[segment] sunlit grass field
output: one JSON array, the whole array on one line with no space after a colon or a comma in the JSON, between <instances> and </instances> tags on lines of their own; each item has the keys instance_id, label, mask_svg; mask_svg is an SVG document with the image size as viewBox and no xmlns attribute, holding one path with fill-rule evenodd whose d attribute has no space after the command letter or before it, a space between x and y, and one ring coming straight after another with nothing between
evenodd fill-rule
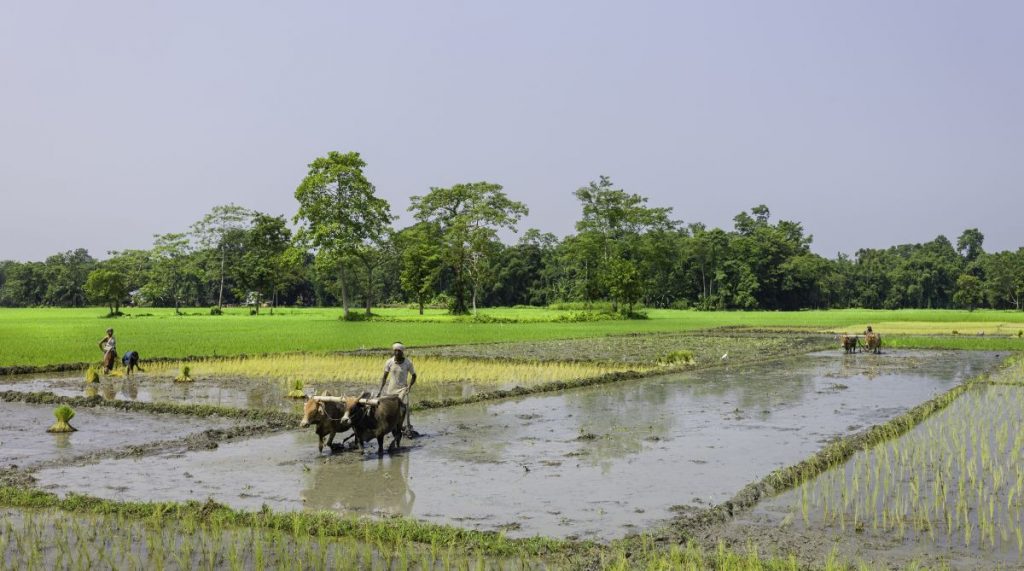
<instances>
[{"instance_id":1,"label":"sunlit grass field","mask_svg":"<svg viewBox=\"0 0 1024 571\"><path fill-rule=\"evenodd\" d=\"M587 338L612 335L674 332L722 327L795 328L826 332L859 331L868 323L885 336L914 332L949 335L942 346L955 347L971 338L972 348L1016 349L1015 330L1024 329L1024 312L1000 311L904 310L897 311L847 310L784 312L706 312L675 310L649 310L644 320L555 321L578 312L551 309L511 308L483 309L481 315L515 322L486 323L458 320L439 310L430 310L422 317L413 309L381 309L373 311L387 319L378 321L346 322L339 319L339 308L277 309L273 315L250 316L245 308L227 309L225 315L211 316L205 308L195 308L180 316L165 308L128 308L126 317L105 319L106 308L63 309L36 308L28 309L0 309L0 366L26 365L30 366L99 361L101 354L97 344L107 327L115 327L119 351L136 350L146 359L157 357L223 356L304 351L318 353L364 349L386 348L397 339L413 347L494 342ZM887 336L887 346L895 346L897 339ZM985 339L974 337L978 331L986 331ZM954 328L961 334L952 336Z\"/></svg>"}]
</instances>

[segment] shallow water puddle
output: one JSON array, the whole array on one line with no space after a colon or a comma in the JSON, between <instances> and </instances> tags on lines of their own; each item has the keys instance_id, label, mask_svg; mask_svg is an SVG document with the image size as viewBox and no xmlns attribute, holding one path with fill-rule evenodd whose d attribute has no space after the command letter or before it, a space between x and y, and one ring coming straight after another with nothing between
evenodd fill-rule
<instances>
[{"instance_id":1,"label":"shallow water puddle","mask_svg":"<svg viewBox=\"0 0 1024 571\"><path fill-rule=\"evenodd\" d=\"M47 428L54 424L53 406L16 403L0 403L0 468L15 464L22 467L48 460L69 460L101 451L181 438L210 429L234 425L229 421L191 418L162 414L152 414L79 407L70 423L78 432L59 434L46 433Z\"/></svg>"},{"instance_id":2,"label":"shallow water puddle","mask_svg":"<svg viewBox=\"0 0 1024 571\"><path fill-rule=\"evenodd\" d=\"M37 473L41 485L61 492L84 491L103 496L160 500L213 499L242 508L325 509L358 514L396 514L481 529L506 529L511 536L542 535L613 538L672 517L672 506L701 506L726 500L744 485L781 466L797 463L830 439L883 421L998 363L994 354L948 352L869 355L815 354L771 364L666 376L527 398L413 413L413 423L426 436L412 441L401 453L385 458L348 452L319 458L311 432L295 432L222 445L216 450L115 461ZM114 482L107 488L82 482Z\"/></svg>"}]
</instances>

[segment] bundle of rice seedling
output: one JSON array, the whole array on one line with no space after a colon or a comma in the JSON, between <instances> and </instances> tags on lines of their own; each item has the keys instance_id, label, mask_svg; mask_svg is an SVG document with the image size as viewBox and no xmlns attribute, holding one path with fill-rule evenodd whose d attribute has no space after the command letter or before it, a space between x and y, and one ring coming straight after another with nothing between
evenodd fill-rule
<instances>
[{"instance_id":1,"label":"bundle of rice seedling","mask_svg":"<svg viewBox=\"0 0 1024 571\"><path fill-rule=\"evenodd\" d=\"M100 383L100 374L98 369L94 366L90 366L87 370L85 376L86 382L91 383Z\"/></svg>"},{"instance_id":2,"label":"bundle of rice seedling","mask_svg":"<svg viewBox=\"0 0 1024 571\"><path fill-rule=\"evenodd\" d=\"M288 392L286 396L290 398L305 398L304 387L304 382L299 379L294 379L289 383L292 388Z\"/></svg>"},{"instance_id":3,"label":"bundle of rice seedling","mask_svg":"<svg viewBox=\"0 0 1024 571\"><path fill-rule=\"evenodd\" d=\"M669 354L658 359L658 363L662 365L671 365L675 364L692 365L696 364L693 352L688 350L679 350L669 353Z\"/></svg>"},{"instance_id":4,"label":"bundle of rice seedling","mask_svg":"<svg viewBox=\"0 0 1024 571\"><path fill-rule=\"evenodd\" d=\"M47 432L56 433L66 433L76 431L74 427L70 426L69 421L73 418L75 414L73 410L70 406L61 404L54 409L54 415L57 421L54 425L47 429Z\"/></svg>"},{"instance_id":5,"label":"bundle of rice seedling","mask_svg":"<svg viewBox=\"0 0 1024 571\"><path fill-rule=\"evenodd\" d=\"M187 365L182 365L180 371L179 375L173 380L176 382L192 382L193 380L190 376L190 367Z\"/></svg>"}]
</instances>

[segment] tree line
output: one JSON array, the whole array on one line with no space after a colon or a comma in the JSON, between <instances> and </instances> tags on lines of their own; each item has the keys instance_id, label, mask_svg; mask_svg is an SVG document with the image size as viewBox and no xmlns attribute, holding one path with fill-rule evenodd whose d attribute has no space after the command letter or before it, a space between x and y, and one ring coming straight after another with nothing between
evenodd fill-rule
<instances>
[{"instance_id":1,"label":"tree line","mask_svg":"<svg viewBox=\"0 0 1024 571\"><path fill-rule=\"evenodd\" d=\"M479 306L544 306L561 302L598 303L629 315L639 306L680 308L793 310L813 308L1020 308L1024 289L1024 249L990 253L983 250L984 235L976 228L964 230L955 243L941 235L927 243L863 249L831 260L809 251L812 239L797 221L771 220L769 208L762 204L734 216L732 230L675 220L671 208L649 207L647 197L625 191L603 176L574 192L581 209L574 233L564 238L527 228L513 245L500 241L500 230L516 232L528 206L509 198L498 183L474 182L432 188L422 196L412 196L408 208L416 222L405 228L395 228L392 207L364 175L365 163L357 152L333 153L315 159L294 193L299 207L291 220L232 204L219 206L181 232L157 235L150 249L113 251L106 260L96 260L84 248L56 254L41 262L0 261L0 307L107 305L113 315L125 304L174 307L211 307L215 313L224 305L270 306L341 306L347 319L369 314L373 305L395 303L446 307L454 314L472 313Z\"/></svg>"}]
</instances>

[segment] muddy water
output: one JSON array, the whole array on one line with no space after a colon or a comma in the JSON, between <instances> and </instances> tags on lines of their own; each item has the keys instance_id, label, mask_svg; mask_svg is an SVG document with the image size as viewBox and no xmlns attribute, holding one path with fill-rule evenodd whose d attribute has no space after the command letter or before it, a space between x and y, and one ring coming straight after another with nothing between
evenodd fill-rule
<instances>
[{"instance_id":1,"label":"muddy water","mask_svg":"<svg viewBox=\"0 0 1024 571\"><path fill-rule=\"evenodd\" d=\"M59 434L46 433L46 429L54 424L53 407L15 403L0 403L0 466L5 468L13 464L23 467L49 460L69 460L101 451L181 438L212 428L226 427L233 424L226 421L203 420L167 415L146 414L79 407L70 423L78 432Z\"/></svg>"},{"instance_id":2,"label":"muddy water","mask_svg":"<svg viewBox=\"0 0 1024 571\"><path fill-rule=\"evenodd\" d=\"M108 400L124 400L146 402L168 402L186 404L203 404L239 408L288 411L297 412L301 410L301 402L285 397L289 389L283 381L254 378L201 378L189 383L175 383L171 378L141 374L131 378L105 377L98 383L86 383L80 373L60 374L48 374L4 378L0 385L0 391L39 392L51 392L60 396L101 396ZM417 385L411 396L414 403L421 399L438 399L470 396L478 390L469 383L441 383L429 385ZM334 394L356 394L379 387L371 387L372 383L323 382L307 385L306 392L313 394L327 390ZM486 391L511 387L510 386L489 386Z\"/></svg>"},{"instance_id":3,"label":"muddy water","mask_svg":"<svg viewBox=\"0 0 1024 571\"><path fill-rule=\"evenodd\" d=\"M89 492L109 497L164 499L214 499L242 508L326 509L355 514L396 514L481 529L506 529L511 536L542 535L606 538L620 536L673 516L672 506L703 506L730 498L739 488L776 468L798 462L830 439L883 421L994 365L999 359L993 354L946 352L847 356L831 352L790 359L780 363L665 376L543 396L419 412L412 417L416 427L425 434L398 454L380 459L374 454L345 453L319 458L312 433L294 432L223 445L216 450L118 461L37 473L41 484L63 492L85 490L79 482L116 481L109 489L89 485Z\"/></svg>"}]
</instances>

